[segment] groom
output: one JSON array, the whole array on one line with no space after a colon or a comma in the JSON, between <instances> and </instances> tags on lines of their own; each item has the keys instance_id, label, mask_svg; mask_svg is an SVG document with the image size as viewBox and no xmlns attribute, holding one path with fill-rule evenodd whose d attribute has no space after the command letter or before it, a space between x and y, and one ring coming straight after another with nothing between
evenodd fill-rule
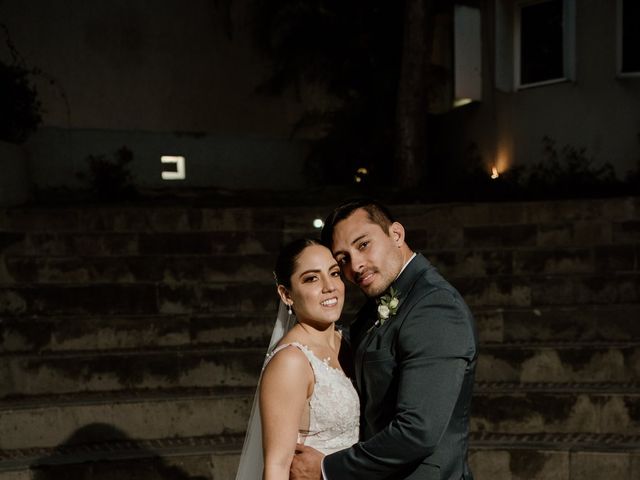
<instances>
[{"instance_id":1,"label":"groom","mask_svg":"<svg viewBox=\"0 0 640 480\"><path fill-rule=\"evenodd\" d=\"M406 243L404 229L380 203L366 199L347 203L335 209L326 220L321 239L332 251L346 278L359 286L368 298L351 327L351 340L355 361L355 380L361 401L361 441L350 448L325 456L309 447L299 445L291 467L291 478L295 480L392 479L448 480L473 479L467 463L470 406L477 355L477 340L472 315L461 296L422 255L414 253Z\"/></svg>"}]
</instances>

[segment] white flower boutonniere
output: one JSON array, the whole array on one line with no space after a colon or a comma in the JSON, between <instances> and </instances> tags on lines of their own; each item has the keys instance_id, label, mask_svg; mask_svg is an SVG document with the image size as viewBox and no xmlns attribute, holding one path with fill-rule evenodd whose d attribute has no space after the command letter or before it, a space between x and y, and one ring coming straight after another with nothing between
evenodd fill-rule
<instances>
[{"instance_id":1,"label":"white flower boutonniere","mask_svg":"<svg viewBox=\"0 0 640 480\"><path fill-rule=\"evenodd\" d=\"M399 302L399 292L392 287L391 287L388 293L382 296L378 299L378 304L377 313L378 317L376 321L369 331L375 327L381 326L391 317L397 313Z\"/></svg>"}]
</instances>

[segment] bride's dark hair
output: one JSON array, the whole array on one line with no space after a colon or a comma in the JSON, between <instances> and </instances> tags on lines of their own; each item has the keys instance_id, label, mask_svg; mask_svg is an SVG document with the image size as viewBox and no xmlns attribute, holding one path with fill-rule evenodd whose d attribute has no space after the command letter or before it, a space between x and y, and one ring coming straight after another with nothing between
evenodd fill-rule
<instances>
[{"instance_id":1,"label":"bride's dark hair","mask_svg":"<svg viewBox=\"0 0 640 480\"><path fill-rule=\"evenodd\" d=\"M275 280L277 285L283 285L286 289L291 289L291 277L295 269L297 260L304 249L310 246L317 245L322 245L318 240L307 238L302 238L293 241L285 245L281 250L277 258L274 273Z\"/></svg>"}]
</instances>

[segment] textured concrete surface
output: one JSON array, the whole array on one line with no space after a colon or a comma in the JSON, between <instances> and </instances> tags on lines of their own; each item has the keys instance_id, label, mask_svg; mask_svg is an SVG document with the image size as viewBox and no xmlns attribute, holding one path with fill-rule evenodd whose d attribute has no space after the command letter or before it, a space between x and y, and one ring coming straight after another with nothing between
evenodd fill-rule
<instances>
[{"instance_id":1,"label":"textured concrete surface","mask_svg":"<svg viewBox=\"0 0 640 480\"><path fill-rule=\"evenodd\" d=\"M1 210L0 219L0 480L27 480L69 478L120 480L135 478L233 479L251 399L277 306L271 271L277 249L288 239L316 233L310 222L328 211L327 207L263 208L156 207L131 206ZM410 245L423 252L462 292L476 315L482 345L473 405L471 462L477 480L503 480L640 478L640 198L499 204L399 205L396 212L407 228ZM362 299L352 288L344 317L346 324Z\"/></svg>"}]
</instances>

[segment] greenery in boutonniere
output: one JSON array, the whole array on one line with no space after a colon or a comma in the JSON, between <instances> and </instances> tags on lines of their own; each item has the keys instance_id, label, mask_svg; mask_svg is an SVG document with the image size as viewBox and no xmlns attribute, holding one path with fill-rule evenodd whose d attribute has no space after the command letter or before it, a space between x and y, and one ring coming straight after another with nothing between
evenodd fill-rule
<instances>
[{"instance_id":1,"label":"greenery in boutonniere","mask_svg":"<svg viewBox=\"0 0 640 480\"><path fill-rule=\"evenodd\" d=\"M377 315L378 317L376 321L369 331L375 327L382 326L388 319L396 314L399 304L399 292L392 287L391 286L388 293L382 296L378 300Z\"/></svg>"}]
</instances>

